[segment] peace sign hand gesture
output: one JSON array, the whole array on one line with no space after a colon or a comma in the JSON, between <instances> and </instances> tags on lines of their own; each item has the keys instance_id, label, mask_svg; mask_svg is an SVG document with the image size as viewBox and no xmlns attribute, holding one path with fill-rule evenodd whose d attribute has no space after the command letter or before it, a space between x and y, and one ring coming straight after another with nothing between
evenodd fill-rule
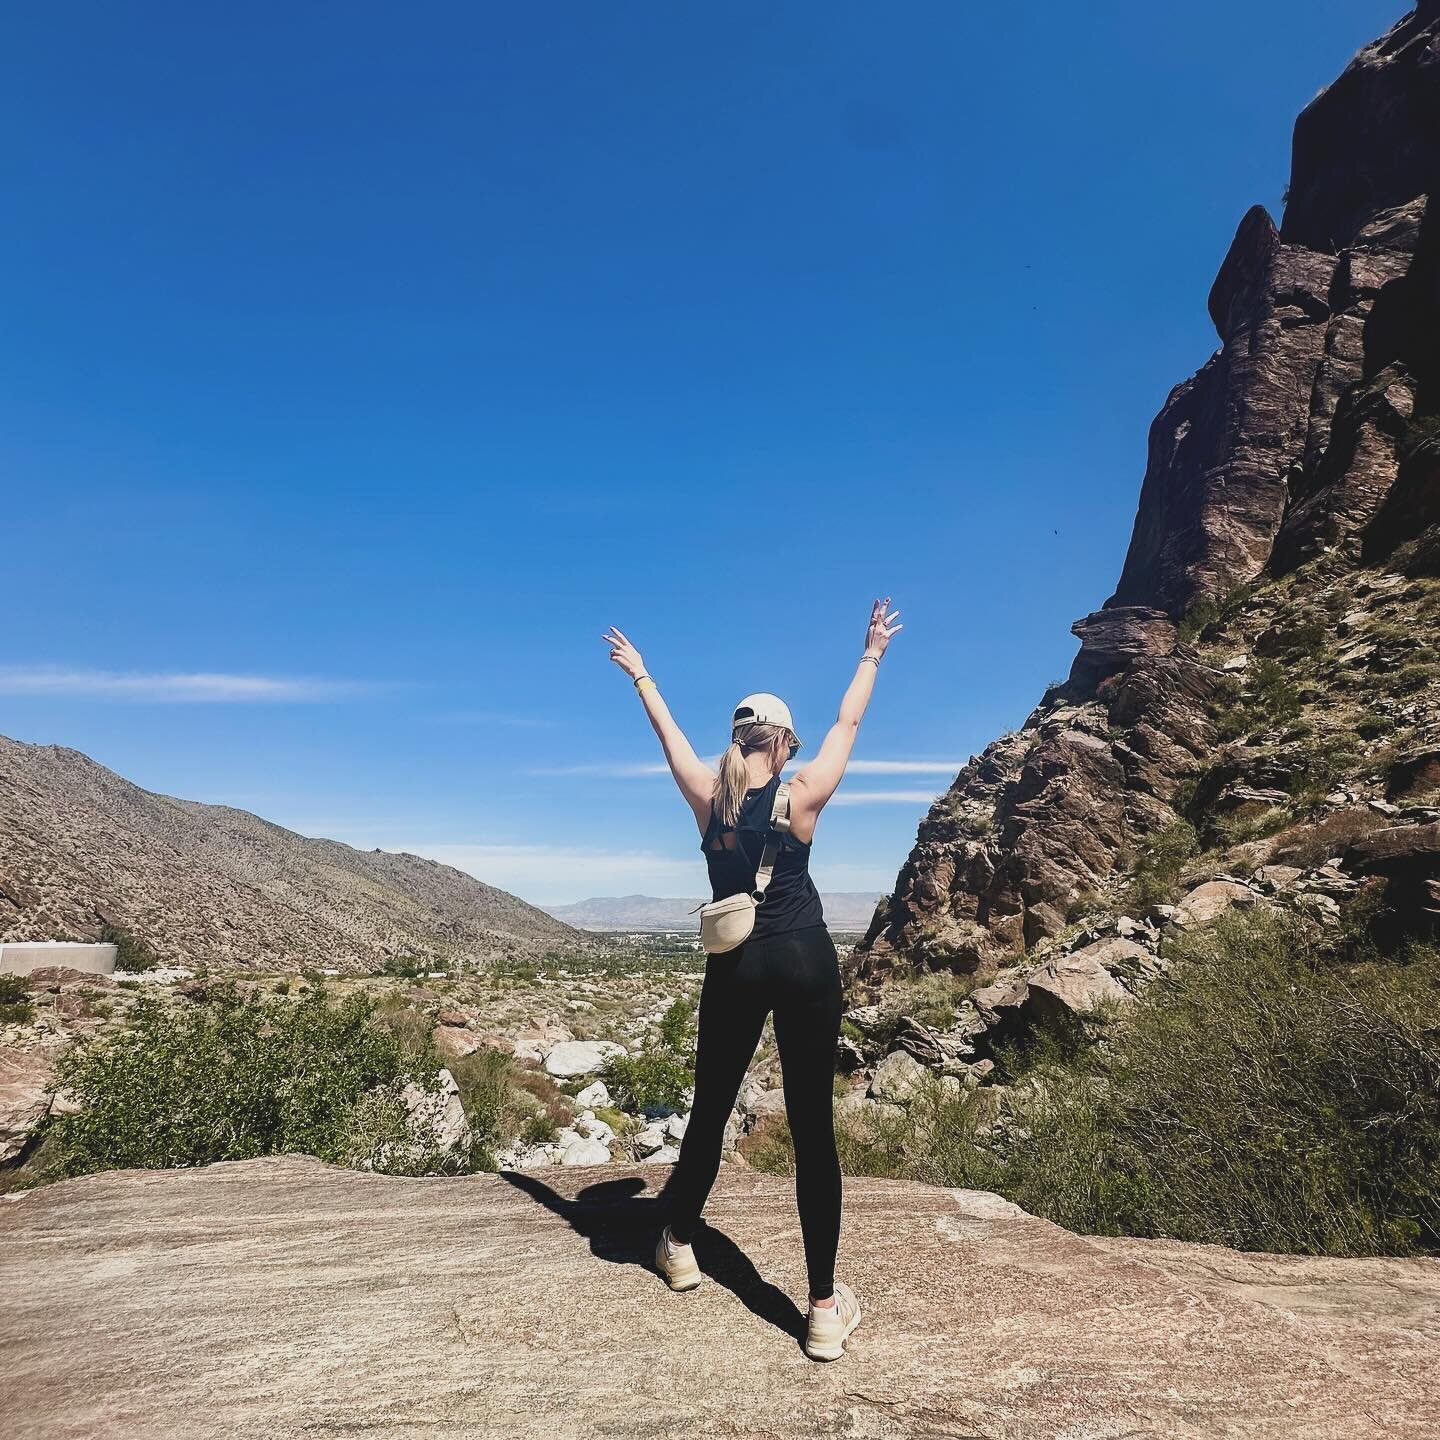
<instances>
[{"instance_id":1,"label":"peace sign hand gesture","mask_svg":"<svg viewBox=\"0 0 1440 1440\"><path fill-rule=\"evenodd\" d=\"M632 680L646 673L643 660L637 649L613 624L606 633L601 637L610 648L610 659L620 667Z\"/></svg>"},{"instance_id":2,"label":"peace sign hand gesture","mask_svg":"<svg viewBox=\"0 0 1440 1440\"><path fill-rule=\"evenodd\" d=\"M890 597L886 596L883 600L877 599L872 606L867 632L864 653L878 658L883 655L891 638L904 626L892 623L898 618L900 611L888 612Z\"/></svg>"}]
</instances>

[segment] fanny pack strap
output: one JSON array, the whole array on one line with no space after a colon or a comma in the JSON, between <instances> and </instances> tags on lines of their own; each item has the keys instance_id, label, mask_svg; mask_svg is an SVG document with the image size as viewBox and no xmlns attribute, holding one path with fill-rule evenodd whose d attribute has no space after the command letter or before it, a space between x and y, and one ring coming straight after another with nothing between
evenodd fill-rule
<instances>
[{"instance_id":1,"label":"fanny pack strap","mask_svg":"<svg viewBox=\"0 0 1440 1440\"><path fill-rule=\"evenodd\" d=\"M789 796L789 783L782 783L777 789L770 819L770 830L755 880L754 894L757 904L762 903L771 878L781 842L775 831L786 833L790 831Z\"/></svg>"}]
</instances>

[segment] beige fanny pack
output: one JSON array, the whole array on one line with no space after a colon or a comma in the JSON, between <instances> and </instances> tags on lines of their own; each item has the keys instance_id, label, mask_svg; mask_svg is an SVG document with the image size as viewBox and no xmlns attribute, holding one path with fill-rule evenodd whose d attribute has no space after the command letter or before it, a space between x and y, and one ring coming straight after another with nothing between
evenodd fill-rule
<instances>
[{"instance_id":1,"label":"beige fanny pack","mask_svg":"<svg viewBox=\"0 0 1440 1440\"><path fill-rule=\"evenodd\" d=\"M780 845L779 836L773 832L789 833L790 827L789 802L789 784L781 784L777 789L770 819L771 831L768 835L752 891L743 891L700 907L702 946L707 953L722 953L740 946L752 933L758 908L764 901Z\"/></svg>"}]
</instances>

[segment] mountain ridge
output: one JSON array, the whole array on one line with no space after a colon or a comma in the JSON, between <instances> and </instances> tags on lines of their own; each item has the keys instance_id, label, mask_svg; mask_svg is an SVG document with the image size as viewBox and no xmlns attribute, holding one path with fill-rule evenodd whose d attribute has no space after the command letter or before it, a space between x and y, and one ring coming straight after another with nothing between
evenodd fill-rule
<instances>
[{"instance_id":1,"label":"mountain ridge","mask_svg":"<svg viewBox=\"0 0 1440 1440\"><path fill-rule=\"evenodd\" d=\"M699 932L698 915L691 913L710 897L659 897L640 894L622 896L598 896L567 904L543 906L547 914L583 929L605 930L626 929L683 930ZM879 890L854 892L820 892L827 926L835 930L862 931L869 925L876 906L883 897Z\"/></svg>"},{"instance_id":2,"label":"mountain ridge","mask_svg":"<svg viewBox=\"0 0 1440 1440\"><path fill-rule=\"evenodd\" d=\"M247 811L148 792L76 750L0 738L0 939L94 938L119 930L167 961L237 967L372 969L397 958L436 963L536 955L556 945L589 948L591 941L538 908L441 863L408 854L357 850L338 841L303 836Z\"/></svg>"}]
</instances>

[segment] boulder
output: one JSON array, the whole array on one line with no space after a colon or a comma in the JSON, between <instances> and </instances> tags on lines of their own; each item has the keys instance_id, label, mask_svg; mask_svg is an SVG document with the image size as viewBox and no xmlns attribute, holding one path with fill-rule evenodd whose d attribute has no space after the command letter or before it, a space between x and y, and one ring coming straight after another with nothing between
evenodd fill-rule
<instances>
[{"instance_id":1,"label":"boulder","mask_svg":"<svg viewBox=\"0 0 1440 1440\"><path fill-rule=\"evenodd\" d=\"M1174 922L1184 928L1199 927L1210 923L1234 906L1254 904L1257 896L1246 884L1235 881L1217 879L1205 882L1188 892L1175 908Z\"/></svg>"},{"instance_id":2,"label":"boulder","mask_svg":"<svg viewBox=\"0 0 1440 1440\"><path fill-rule=\"evenodd\" d=\"M432 1042L443 1059L450 1060L464 1058L480 1049L482 1045L481 1039L472 1032L445 1024L437 1024L432 1031Z\"/></svg>"},{"instance_id":3,"label":"boulder","mask_svg":"<svg viewBox=\"0 0 1440 1440\"><path fill-rule=\"evenodd\" d=\"M885 1056L875 1069L868 1092L870 1098L893 1104L907 1104L928 1080L930 1071L905 1050L894 1050Z\"/></svg>"},{"instance_id":4,"label":"boulder","mask_svg":"<svg viewBox=\"0 0 1440 1440\"><path fill-rule=\"evenodd\" d=\"M757 1117L773 1116L782 1116L786 1114L784 1092L781 1087L761 1092L752 1102L748 1108Z\"/></svg>"},{"instance_id":5,"label":"boulder","mask_svg":"<svg viewBox=\"0 0 1440 1440\"><path fill-rule=\"evenodd\" d=\"M652 1122L633 1135L633 1143L638 1153L643 1157L651 1155L660 1150L667 1144L664 1130L660 1123Z\"/></svg>"},{"instance_id":6,"label":"boulder","mask_svg":"<svg viewBox=\"0 0 1440 1440\"><path fill-rule=\"evenodd\" d=\"M8 1048L0 1051L0 1163L11 1160L23 1150L33 1130L49 1112L51 1103L49 1088L53 1070L50 1052L37 1048L22 1051Z\"/></svg>"},{"instance_id":7,"label":"boulder","mask_svg":"<svg viewBox=\"0 0 1440 1440\"><path fill-rule=\"evenodd\" d=\"M437 1073L437 1089L431 1092L414 1082L407 1083L402 1090L402 1098L406 1106L408 1123L418 1143L444 1151L454 1151L470 1145L471 1133L457 1086L448 1068Z\"/></svg>"},{"instance_id":8,"label":"boulder","mask_svg":"<svg viewBox=\"0 0 1440 1440\"><path fill-rule=\"evenodd\" d=\"M611 1155L607 1146L598 1139L578 1137L563 1149L560 1162L564 1166L589 1166L609 1163Z\"/></svg>"},{"instance_id":9,"label":"boulder","mask_svg":"<svg viewBox=\"0 0 1440 1440\"><path fill-rule=\"evenodd\" d=\"M1395 826L1374 831L1350 844L1345 858L1347 867L1363 874L1375 874L1388 876L1421 875L1440 870L1440 821L1427 824Z\"/></svg>"},{"instance_id":10,"label":"boulder","mask_svg":"<svg viewBox=\"0 0 1440 1440\"><path fill-rule=\"evenodd\" d=\"M611 1056L626 1054L625 1047L613 1042L568 1040L555 1045L545 1053L543 1067L548 1074L557 1079L571 1079L593 1074L600 1070Z\"/></svg>"},{"instance_id":11,"label":"boulder","mask_svg":"<svg viewBox=\"0 0 1440 1440\"><path fill-rule=\"evenodd\" d=\"M1028 1017L1042 1024L1061 1018L1081 1018L1106 1002L1126 1006L1133 1002L1130 993L1116 981L1099 959L1085 951L1051 960L1027 977L1028 994L1024 1008ZM1116 941L1109 944L1142 950L1129 942Z\"/></svg>"},{"instance_id":12,"label":"boulder","mask_svg":"<svg viewBox=\"0 0 1440 1440\"><path fill-rule=\"evenodd\" d=\"M0 1262L7 1280L0 1322L7 1381L0 1389L0 1432L20 1440L57 1436L224 1438L358 1433L377 1440L423 1435L573 1440L588 1436L865 1437L1130 1437L1134 1440L1221 1440L1242 1431L1253 1440L1421 1440L1434 1432L1440 1273L1433 1258L1344 1259L1240 1253L1217 1246L1072 1234L988 1193L889 1179L846 1177L843 1267L868 1313L839 1365L807 1368L795 1336L806 1284L792 1178L725 1164L707 1201L715 1278L677 1301L648 1266L666 1171L648 1166L567 1167L423 1182L350 1172L289 1155L193 1169L94 1174L0 1200Z\"/></svg>"},{"instance_id":13,"label":"boulder","mask_svg":"<svg viewBox=\"0 0 1440 1440\"><path fill-rule=\"evenodd\" d=\"M598 1080L579 1091L575 1098L576 1105L582 1108L607 1107L611 1105L611 1096L604 1082Z\"/></svg>"}]
</instances>

